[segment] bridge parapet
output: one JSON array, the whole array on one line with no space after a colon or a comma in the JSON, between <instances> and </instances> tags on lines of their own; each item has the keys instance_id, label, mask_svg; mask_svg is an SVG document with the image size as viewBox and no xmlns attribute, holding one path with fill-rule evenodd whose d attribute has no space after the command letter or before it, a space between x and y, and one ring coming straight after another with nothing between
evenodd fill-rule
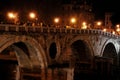
<instances>
[{"instance_id":1,"label":"bridge parapet","mask_svg":"<svg viewBox=\"0 0 120 80\"><path fill-rule=\"evenodd\" d=\"M56 33L71 34L88 34L95 35L93 34L97 35L96 34L105 36L115 38L119 38L120 36L116 34L112 34L111 32L106 32L101 30L95 29L81 29L75 28L77 29L73 28L67 28L69 29L65 28L61 28L47 27L33 26L27 26L13 25L2 25L1 23L0 27L0 31L9 32L27 32L42 33Z\"/></svg>"}]
</instances>

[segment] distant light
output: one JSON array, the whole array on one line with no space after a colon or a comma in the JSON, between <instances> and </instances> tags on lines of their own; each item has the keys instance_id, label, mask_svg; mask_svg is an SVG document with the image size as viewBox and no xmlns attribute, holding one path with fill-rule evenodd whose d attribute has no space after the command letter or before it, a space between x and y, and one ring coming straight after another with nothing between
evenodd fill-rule
<instances>
[{"instance_id":1,"label":"distant light","mask_svg":"<svg viewBox=\"0 0 120 80\"><path fill-rule=\"evenodd\" d=\"M116 31L119 32L120 30L120 28L117 28Z\"/></svg>"},{"instance_id":2,"label":"distant light","mask_svg":"<svg viewBox=\"0 0 120 80\"><path fill-rule=\"evenodd\" d=\"M82 25L86 25L86 22L83 22Z\"/></svg>"},{"instance_id":3,"label":"distant light","mask_svg":"<svg viewBox=\"0 0 120 80\"><path fill-rule=\"evenodd\" d=\"M36 17L35 13L32 12L29 14L30 18L34 19Z\"/></svg>"},{"instance_id":4,"label":"distant light","mask_svg":"<svg viewBox=\"0 0 120 80\"><path fill-rule=\"evenodd\" d=\"M55 18L54 21L56 23L60 22L59 21L59 18Z\"/></svg>"},{"instance_id":5,"label":"distant light","mask_svg":"<svg viewBox=\"0 0 120 80\"><path fill-rule=\"evenodd\" d=\"M76 19L75 18L71 18L71 23L75 23L76 21Z\"/></svg>"},{"instance_id":6,"label":"distant light","mask_svg":"<svg viewBox=\"0 0 120 80\"><path fill-rule=\"evenodd\" d=\"M14 18L14 15L11 13L10 13L7 15L11 18Z\"/></svg>"},{"instance_id":7,"label":"distant light","mask_svg":"<svg viewBox=\"0 0 120 80\"><path fill-rule=\"evenodd\" d=\"M72 27L70 26L66 26L67 29L70 29Z\"/></svg>"},{"instance_id":8,"label":"distant light","mask_svg":"<svg viewBox=\"0 0 120 80\"><path fill-rule=\"evenodd\" d=\"M102 24L99 20L99 22L97 22L97 25L100 26Z\"/></svg>"},{"instance_id":9,"label":"distant light","mask_svg":"<svg viewBox=\"0 0 120 80\"><path fill-rule=\"evenodd\" d=\"M115 31L113 31L112 34L115 34Z\"/></svg>"},{"instance_id":10,"label":"distant light","mask_svg":"<svg viewBox=\"0 0 120 80\"><path fill-rule=\"evenodd\" d=\"M16 18L17 15L15 13L11 12L9 12L8 15L8 17L12 19Z\"/></svg>"},{"instance_id":11,"label":"distant light","mask_svg":"<svg viewBox=\"0 0 120 80\"><path fill-rule=\"evenodd\" d=\"M106 32L108 30L104 28L103 31Z\"/></svg>"},{"instance_id":12,"label":"distant light","mask_svg":"<svg viewBox=\"0 0 120 80\"><path fill-rule=\"evenodd\" d=\"M81 29L87 29L87 27L86 22L83 22L82 25Z\"/></svg>"},{"instance_id":13,"label":"distant light","mask_svg":"<svg viewBox=\"0 0 120 80\"><path fill-rule=\"evenodd\" d=\"M116 26L118 29L120 26L118 23Z\"/></svg>"}]
</instances>

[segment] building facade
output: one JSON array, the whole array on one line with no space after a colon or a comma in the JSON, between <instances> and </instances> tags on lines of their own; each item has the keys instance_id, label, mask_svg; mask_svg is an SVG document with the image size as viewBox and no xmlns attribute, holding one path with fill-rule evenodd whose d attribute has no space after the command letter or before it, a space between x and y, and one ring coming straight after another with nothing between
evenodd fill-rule
<instances>
[{"instance_id":1,"label":"building facade","mask_svg":"<svg viewBox=\"0 0 120 80\"><path fill-rule=\"evenodd\" d=\"M61 16L63 20L62 23L64 25L68 25L73 26L79 28L81 28L83 24L84 21L87 25L88 26L92 26L94 21L94 15L92 11L92 6L89 2L88 4L87 1L82 1L72 0L70 1L69 1L63 4L62 6L62 10L60 11L62 11L62 15ZM70 18L75 18L76 20L75 24L74 22L73 24L70 20L72 19Z\"/></svg>"}]
</instances>

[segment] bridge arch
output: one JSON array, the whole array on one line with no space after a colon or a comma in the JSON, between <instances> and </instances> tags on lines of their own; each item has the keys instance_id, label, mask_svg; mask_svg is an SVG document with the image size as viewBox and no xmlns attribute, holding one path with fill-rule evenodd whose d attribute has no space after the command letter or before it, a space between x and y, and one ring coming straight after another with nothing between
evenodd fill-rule
<instances>
[{"instance_id":1,"label":"bridge arch","mask_svg":"<svg viewBox=\"0 0 120 80\"><path fill-rule=\"evenodd\" d=\"M74 65L73 68L74 66L74 71L72 72L73 74L73 80L84 79L85 79L85 76L89 74L91 74L86 70L90 70L91 71L93 66L92 62L93 62L94 55L93 50L90 44L89 40L88 40L81 38L77 38L73 40L72 41L70 44L72 53L72 57L76 58L75 59L75 61L72 60ZM83 73L84 72L86 73Z\"/></svg>"},{"instance_id":2,"label":"bridge arch","mask_svg":"<svg viewBox=\"0 0 120 80\"><path fill-rule=\"evenodd\" d=\"M91 44L89 39L82 37L78 37L80 36L73 38L69 44L69 46L73 47L71 46L74 45L75 42L76 46L78 42L78 45L82 47L83 48L82 46L84 46L84 49L87 49L85 50L87 54L89 54L89 58L90 56L91 60L94 56L94 51ZM81 44L83 45L80 45ZM89 53L87 53L87 52L88 52Z\"/></svg>"},{"instance_id":3,"label":"bridge arch","mask_svg":"<svg viewBox=\"0 0 120 80\"><path fill-rule=\"evenodd\" d=\"M79 59L82 59L80 61L84 60L82 61L87 60L89 61L91 57L91 53L89 48L85 41L81 40L78 40L76 41L71 44L72 54L73 56L74 54L77 58L79 55Z\"/></svg>"},{"instance_id":4,"label":"bridge arch","mask_svg":"<svg viewBox=\"0 0 120 80\"><path fill-rule=\"evenodd\" d=\"M117 53L115 47L113 43L109 43L105 46L102 57L111 58L113 59L113 64L116 65L117 65L118 61Z\"/></svg>"},{"instance_id":5,"label":"bridge arch","mask_svg":"<svg viewBox=\"0 0 120 80\"><path fill-rule=\"evenodd\" d=\"M20 36L11 36L10 38L10 36L4 41L5 42L1 44L5 44L0 46L1 47L0 50L0 55L4 53L2 52L6 52L4 51L8 49L6 48L10 48L10 50L14 50L14 52L12 52L16 55L16 59L18 66L18 67L22 68L26 68L31 70L38 69L45 70L45 68L47 65L46 56L44 51L40 44L41 43L39 43L34 39L32 37Z\"/></svg>"},{"instance_id":6,"label":"bridge arch","mask_svg":"<svg viewBox=\"0 0 120 80\"><path fill-rule=\"evenodd\" d=\"M118 58L119 47L117 43L112 40L108 40L108 42L107 40L103 46L102 50L100 51L102 51L100 56L102 57L109 58L113 59L113 63L114 65L118 65L119 56Z\"/></svg>"}]
</instances>

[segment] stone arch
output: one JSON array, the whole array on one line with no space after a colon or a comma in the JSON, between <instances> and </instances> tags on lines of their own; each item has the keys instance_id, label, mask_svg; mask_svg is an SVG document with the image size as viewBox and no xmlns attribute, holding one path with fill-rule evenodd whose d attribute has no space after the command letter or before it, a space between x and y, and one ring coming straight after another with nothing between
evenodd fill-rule
<instances>
[{"instance_id":1,"label":"stone arch","mask_svg":"<svg viewBox=\"0 0 120 80\"><path fill-rule=\"evenodd\" d=\"M86 45L86 47L88 50L90 56L89 57L91 56L91 60L94 56L94 51L90 42L89 39L81 37L77 37L73 39L72 39L70 43L67 45L70 46L74 43L77 42L81 42L85 47Z\"/></svg>"},{"instance_id":2,"label":"stone arch","mask_svg":"<svg viewBox=\"0 0 120 80\"><path fill-rule=\"evenodd\" d=\"M114 41L110 39L111 40L106 41L102 48L100 56L102 57L109 58L113 59L113 63L114 65L118 65L118 56L117 56L119 51L119 47L117 43Z\"/></svg>"},{"instance_id":3,"label":"stone arch","mask_svg":"<svg viewBox=\"0 0 120 80\"><path fill-rule=\"evenodd\" d=\"M112 43L115 48L115 49L118 55L119 51L119 45L116 40L109 39L107 40L106 40L103 44L100 55L98 56L102 56L103 54L103 52L107 44Z\"/></svg>"},{"instance_id":4,"label":"stone arch","mask_svg":"<svg viewBox=\"0 0 120 80\"><path fill-rule=\"evenodd\" d=\"M96 70L99 74L100 72L102 76L105 75L111 75L111 71L112 72L114 72L114 71L116 67L117 65L118 67L118 61L117 48L116 49L117 45L116 47L117 44L116 43L111 41L112 40L108 40L105 44L103 48L102 47L102 52L100 56L101 57L96 57L96 63L95 61L96 65ZM113 75L114 73L112 73Z\"/></svg>"},{"instance_id":5,"label":"stone arch","mask_svg":"<svg viewBox=\"0 0 120 80\"><path fill-rule=\"evenodd\" d=\"M70 74L74 74L70 77L74 80L77 80L78 78L81 79L85 79L85 76L90 74L89 71L91 71L93 67L93 63L94 53L92 52L94 52L91 45L89 40L85 38L86 39L78 37L76 38L75 38L71 41L69 45L71 49L71 54L72 56L70 57L74 57L74 59L72 59L71 65L73 70L74 67L74 72L72 69L70 73ZM73 55L73 54L78 55L75 57ZM75 60L75 59L77 56L78 58ZM88 73L85 72L88 71ZM75 49L77 50L74 50ZM69 76L69 73L68 74Z\"/></svg>"},{"instance_id":6,"label":"stone arch","mask_svg":"<svg viewBox=\"0 0 120 80\"><path fill-rule=\"evenodd\" d=\"M40 69L39 68L43 70L45 70L46 65L47 67L47 62L45 53L41 45L34 39L30 37L24 36L12 36L10 37L9 35L10 39L9 37L7 41L7 37L5 41L4 39L4 43L1 44L5 44L0 46L0 53L2 53L6 48L10 47L15 50L15 52L17 59L19 67L23 68L27 68L32 70L36 68L36 69ZM20 43L24 44L27 48L29 52L29 55L25 53L23 49L18 46L20 45L17 45L17 43L20 44L18 43L22 44Z\"/></svg>"},{"instance_id":7,"label":"stone arch","mask_svg":"<svg viewBox=\"0 0 120 80\"><path fill-rule=\"evenodd\" d=\"M21 42L25 44L28 48L29 50L32 49L33 51L33 49L37 52L35 53L37 58L40 60L42 59L43 61L41 62L44 62L44 65L41 66L45 67L45 65L47 65L46 61L46 57L43 49L39 43L34 39L30 37L20 36L16 36L12 37L9 41L7 39L3 46L1 46L0 51L1 52L6 48L11 45L15 43ZM15 38L20 38L18 39ZM38 46L38 44L39 44L39 45ZM32 53L31 54L32 56Z\"/></svg>"},{"instance_id":8,"label":"stone arch","mask_svg":"<svg viewBox=\"0 0 120 80\"><path fill-rule=\"evenodd\" d=\"M86 43L84 43L86 42L82 40L78 40L76 41L71 44L72 54L72 55L76 55L75 56L80 58L77 58L81 60L79 61L86 61L88 59L89 62L89 58L92 58L90 57L91 55L90 51Z\"/></svg>"},{"instance_id":9,"label":"stone arch","mask_svg":"<svg viewBox=\"0 0 120 80\"><path fill-rule=\"evenodd\" d=\"M120 50L119 48L118 56L119 60L118 58L118 63L120 67Z\"/></svg>"},{"instance_id":10,"label":"stone arch","mask_svg":"<svg viewBox=\"0 0 120 80\"><path fill-rule=\"evenodd\" d=\"M115 47L113 43L109 43L105 46L102 57L108 58L112 58L113 60L113 64L117 65L118 61L117 54Z\"/></svg>"}]
</instances>

